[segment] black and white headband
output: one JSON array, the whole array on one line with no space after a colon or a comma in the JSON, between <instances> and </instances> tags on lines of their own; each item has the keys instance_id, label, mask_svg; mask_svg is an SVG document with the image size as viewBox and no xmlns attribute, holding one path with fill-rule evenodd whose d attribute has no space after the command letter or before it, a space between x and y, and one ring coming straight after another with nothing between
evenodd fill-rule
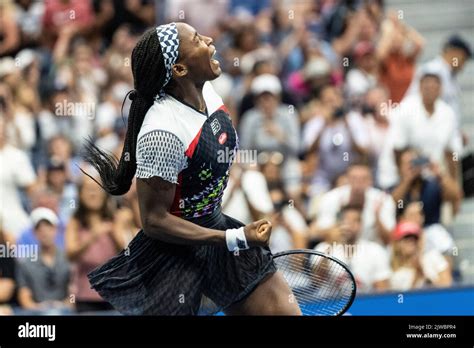
<instances>
[{"instance_id":1,"label":"black and white headband","mask_svg":"<svg viewBox=\"0 0 474 348\"><path fill-rule=\"evenodd\" d=\"M158 26L156 29L162 52L164 58L164 62L166 71L166 75L162 90L160 92L156 97L157 98L161 97L164 93L163 90L170 80L172 75L172 67L176 62L178 55L179 41L177 28L176 23L173 22L168 24Z\"/></svg>"}]
</instances>

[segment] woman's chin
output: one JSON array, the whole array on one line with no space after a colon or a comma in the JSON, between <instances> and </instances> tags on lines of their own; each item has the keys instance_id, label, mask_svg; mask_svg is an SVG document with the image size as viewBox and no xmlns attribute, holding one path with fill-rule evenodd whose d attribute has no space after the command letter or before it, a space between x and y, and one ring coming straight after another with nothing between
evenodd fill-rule
<instances>
[{"instance_id":1,"label":"woman's chin","mask_svg":"<svg viewBox=\"0 0 474 348\"><path fill-rule=\"evenodd\" d=\"M222 71L220 67L214 67L211 69L212 73L212 78L211 76L210 80L213 80L219 77L222 73Z\"/></svg>"}]
</instances>

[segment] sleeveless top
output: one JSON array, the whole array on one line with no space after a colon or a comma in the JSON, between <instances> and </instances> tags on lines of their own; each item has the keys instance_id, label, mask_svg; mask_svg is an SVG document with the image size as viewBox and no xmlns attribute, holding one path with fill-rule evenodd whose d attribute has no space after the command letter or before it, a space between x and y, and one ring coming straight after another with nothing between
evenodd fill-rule
<instances>
[{"instance_id":1,"label":"sleeveless top","mask_svg":"<svg viewBox=\"0 0 474 348\"><path fill-rule=\"evenodd\" d=\"M203 113L167 94L154 103L147 113L138 136L136 151L137 170L136 174L137 178L148 178L156 176L177 185L174 200L170 210L171 214L185 218L191 218L203 216L211 213L220 207L222 196L228 180L230 167L238 149L238 138L227 110L221 99L214 90L210 82L206 82L203 87L203 95L207 108L207 113Z\"/></svg>"}]
</instances>

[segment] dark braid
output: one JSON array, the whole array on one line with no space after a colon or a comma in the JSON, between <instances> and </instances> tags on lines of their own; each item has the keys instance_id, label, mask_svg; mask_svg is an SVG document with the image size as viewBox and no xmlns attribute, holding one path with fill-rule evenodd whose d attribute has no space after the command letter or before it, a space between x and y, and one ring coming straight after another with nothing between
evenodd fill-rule
<instances>
[{"instance_id":1,"label":"dark braid","mask_svg":"<svg viewBox=\"0 0 474 348\"><path fill-rule=\"evenodd\" d=\"M132 55L132 69L135 90L129 95L132 101L129 114L128 125L122 154L119 162L113 154L105 152L97 147L90 139L85 142L84 160L89 163L99 172L101 180L100 184L110 195L124 195L129 189L136 171L136 156L135 152L137 137L147 112L153 104L154 98L162 88L166 75L164 60L156 31L154 28L147 31L141 38L133 50ZM82 171L88 176L97 181L88 174Z\"/></svg>"}]
</instances>

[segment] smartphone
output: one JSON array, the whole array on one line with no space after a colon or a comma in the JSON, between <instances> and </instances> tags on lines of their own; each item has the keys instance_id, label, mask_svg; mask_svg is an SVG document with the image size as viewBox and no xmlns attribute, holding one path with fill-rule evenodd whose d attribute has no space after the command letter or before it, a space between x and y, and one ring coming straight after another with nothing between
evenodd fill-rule
<instances>
[{"instance_id":1,"label":"smartphone","mask_svg":"<svg viewBox=\"0 0 474 348\"><path fill-rule=\"evenodd\" d=\"M411 165L414 167L420 167L428 165L430 162L429 158L425 156L418 156L411 161Z\"/></svg>"}]
</instances>

